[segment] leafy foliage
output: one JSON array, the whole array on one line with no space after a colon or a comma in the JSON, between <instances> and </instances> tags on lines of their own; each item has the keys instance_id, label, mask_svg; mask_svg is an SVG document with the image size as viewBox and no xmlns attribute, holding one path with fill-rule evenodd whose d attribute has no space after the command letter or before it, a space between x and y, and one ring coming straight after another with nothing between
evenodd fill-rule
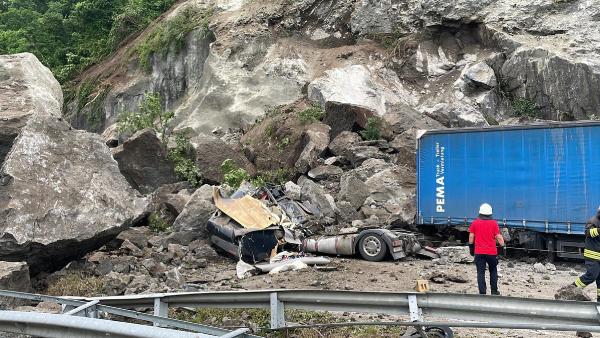
<instances>
[{"instance_id":1,"label":"leafy foliage","mask_svg":"<svg viewBox=\"0 0 600 338\"><path fill-rule=\"evenodd\" d=\"M221 165L221 169L223 173L224 177L223 182L232 188L237 189L244 181L248 181L250 179L250 175L246 171L245 169L241 168L231 159L226 159Z\"/></svg>"},{"instance_id":2,"label":"leafy foliage","mask_svg":"<svg viewBox=\"0 0 600 338\"><path fill-rule=\"evenodd\" d=\"M163 219L158 213L154 212L153 211L148 218L148 227L153 231L157 233L161 232L165 232L169 230L170 226L168 222Z\"/></svg>"},{"instance_id":3,"label":"leafy foliage","mask_svg":"<svg viewBox=\"0 0 600 338\"><path fill-rule=\"evenodd\" d=\"M0 1L0 54L8 54L30 52L34 54L47 66L51 69L58 80L63 83L75 76L78 72L111 53L130 35L143 29L153 20L174 4L175 0L53 0L49 1L33 0L14 0L12 1Z\"/></svg>"},{"instance_id":4,"label":"leafy foliage","mask_svg":"<svg viewBox=\"0 0 600 338\"><path fill-rule=\"evenodd\" d=\"M291 142L289 137L288 136L285 136L277 143L277 147L280 152L284 152L282 151L285 150L290 143Z\"/></svg>"},{"instance_id":5,"label":"leafy foliage","mask_svg":"<svg viewBox=\"0 0 600 338\"><path fill-rule=\"evenodd\" d=\"M258 174L257 176L251 179L251 183L255 186L262 187L268 184L283 185L289 180L291 175L288 169L282 168L278 168L280 169L271 170Z\"/></svg>"},{"instance_id":6,"label":"leafy foliage","mask_svg":"<svg viewBox=\"0 0 600 338\"><path fill-rule=\"evenodd\" d=\"M374 117L370 117L369 119L368 117L366 128L362 131L361 132L361 136L366 140L379 140L381 137L381 130L380 132L382 122L380 118Z\"/></svg>"},{"instance_id":7,"label":"leafy foliage","mask_svg":"<svg viewBox=\"0 0 600 338\"><path fill-rule=\"evenodd\" d=\"M298 113L298 116L301 122L305 124L314 122L322 120L325 114L324 110L319 106L318 105L314 105L314 106L308 108Z\"/></svg>"},{"instance_id":8,"label":"leafy foliage","mask_svg":"<svg viewBox=\"0 0 600 338\"><path fill-rule=\"evenodd\" d=\"M287 169L281 168L264 172L252 177L247 172L245 169L241 168L231 159L227 159L222 163L221 167L224 177L223 183L236 190L245 180L257 187L263 187L268 184L273 184L282 185L290 179L290 173Z\"/></svg>"},{"instance_id":9,"label":"leafy foliage","mask_svg":"<svg viewBox=\"0 0 600 338\"><path fill-rule=\"evenodd\" d=\"M203 181L201 172L197 166L195 160L194 149L188 138L185 134L177 134L175 137L175 147L169 150L168 158L174 163L175 169L175 173L179 179L185 180L195 187L197 187L201 185Z\"/></svg>"},{"instance_id":10,"label":"leafy foliage","mask_svg":"<svg viewBox=\"0 0 600 338\"><path fill-rule=\"evenodd\" d=\"M153 128L160 134L163 144L166 144L169 136L168 122L175 116L173 112L163 110L160 97L158 93L147 93L139 106L139 110L135 112L129 111L121 113L119 116L117 124L119 132L135 133L137 131L147 128Z\"/></svg>"},{"instance_id":11,"label":"leafy foliage","mask_svg":"<svg viewBox=\"0 0 600 338\"><path fill-rule=\"evenodd\" d=\"M176 51L180 50L184 45L185 39L190 32L199 27L202 27L202 34L208 34L208 20L211 14L211 11L191 7L187 7L178 15L164 24L158 27L138 46L137 51L140 61L140 66L148 72L151 68L151 57L155 54L160 54L164 55L168 52L171 45L173 45Z\"/></svg>"},{"instance_id":12,"label":"leafy foliage","mask_svg":"<svg viewBox=\"0 0 600 338\"><path fill-rule=\"evenodd\" d=\"M148 93L139 105L139 111L135 112L124 112L120 114L117 124L118 131L132 133L147 128L152 128L160 134L163 145L166 146L172 138L176 146L168 151L168 158L174 163L174 171L178 178L189 182L192 186L197 187L203 182L201 173L195 162L195 158L194 149L185 132L177 134L172 137L171 129L168 124L174 116L173 112L163 110L159 95L155 93Z\"/></svg>"},{"instance_id":13,"label":"leafy foliage","mask_svg":"<svg viewBox=\"0 0 600 338\"><path fill-rule=\"evenodd\" d=\"M533 118L537 118L541 117L541 113L538 106L535 103L523 98L519 98L514 100L512 105L514 110L514 115L517 116L528 117Z\"/></svg>"}]
</instances>

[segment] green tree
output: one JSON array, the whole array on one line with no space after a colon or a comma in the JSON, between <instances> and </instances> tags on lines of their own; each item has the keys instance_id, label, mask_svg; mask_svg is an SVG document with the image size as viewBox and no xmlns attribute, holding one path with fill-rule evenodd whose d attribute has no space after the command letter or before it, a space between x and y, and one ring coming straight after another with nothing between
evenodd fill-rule
<instances>
[{"instance_id":1,"label":"green tree","mask_svg":"<svg viewBox=\"0 0 600 338\"><path fill-rule=\"evenodd\" d=\"M9 54L25 52L32 52L47 66L51 69L60 82L68 81L79 72L112 52L128 36L144 29L148 24L171 6L176 0L55 0L51 1L33 0L0 0L0 54Z\"/></svg>"},{"instance_id":2,"label":"green tree","mask_svg":"<svg viewBox=\"0 0 600 338\"><path fill-rule=\"evenodd\" d=\"M147 93L141 103L140 103L138 111L128 111L120 114L118 120L118 131L122 133L134 133L137 131L147 128L153 128L159 133L163 144L167 143L170 131L168 124L170 120L174 117L174 112L163 110L160 97L158 93Z\"/></svg>"}]
</instances>

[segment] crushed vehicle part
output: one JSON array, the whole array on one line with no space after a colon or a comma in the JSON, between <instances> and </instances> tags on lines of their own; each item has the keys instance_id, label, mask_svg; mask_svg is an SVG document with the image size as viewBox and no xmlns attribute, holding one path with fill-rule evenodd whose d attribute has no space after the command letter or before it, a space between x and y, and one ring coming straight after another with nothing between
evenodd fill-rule
<instances>
[{"instance_id":1,"label":"crushed vehicle part","mask_svg":"<svg viewBox=\"0 0 600 338\"><path fill-rule=\"evenodd\" d=\"M237 199L223 198L220 193L219 189L215 187L213 190L213 199L216 207L224 213L233 219L244 228L258 230L264 229L272 225L276 224L277 220L264 204L260 201L247 195Z\"/></svg>"},{"instance_id":2,"label":"crushed vehicle part","mask_svg":"<svg viewBox=\"0 0 600 338\"><path fill-rule=\"evenodd\" d=\"M263 261L274 255L276 252L279 242L277 238L277 233L279 229L275 230L263 230L251 232L241 237L240 242L240 257L244 262L255 263Z\"/></svg>"},{"instance_id":3,"label":"crushed vehicle part","mask_svg":"<svg viewBox=\"0 0 600 338\"><path fill-rule=\"evenodd\" d=\"M223 198L218 188L213 189L213 198L218 210L211 217L207 223L207 231L211 234L210 239L214 245L231 255L251 264L267 260L288 244L299 248L303 235L294 229L297 224L290 220L287 213L279 207L270 190L263 188L255 188L251 184L243 183L239 189L232 193L230 198ZM259 195L260 199L252 197Z\"/></svg>"},{"instance_id":4,"label":"crushed vehicle part","mask_svg":"<svg viewBox=\"0 0 600 338\"><path fill-rule=\"evenodd\" d=\"M272 263L265 263L257 264L254 266L264 272L269 272L274 269L278 267L287 265L296 261L299 261L305 264L310 266L315 265L325 265L331 263L331 261L324 257L305 257L301 257L289 259L284 260Z\"/></svg>"},{"instance_id":5,"label":"crushed vehicle part","mask_svg":"<svg viewBox=\"0 0 600 338\"><path fill-rule=\"evenodd\" d=\"M277 246L279 239L285 238L285 233L279 227L275 226L260 230L247 229L240 226L233 219L219 211L217 211L209 220L207 224L207 231L211 234L210 241L216 246L232 256L240 258L249 263L253 263L261 261L269 257L272 251ZM292 234L288 238L293 239Z\"/></svg>"},{"instance_id":6,"label":"crushed vehicle part","mask_svg":"<svg viewBox=\"0 0 600 338\"><path fill-rule=\"evenodd\" d=\"M308 265L300 260L297 259L287 262L287 264L279 266L269 271L270 276L271 275L276 274L281 272L290 271L294 271L308 268Z\"/></svg>"},{"instance_id":7,"label":"crushed vehicle part","mask_svg":"<svg viewBox=\"0 0 600 338\"><path fill-rule=\"evenodd\" d=\"M354 255L359 252L361 257L367 260L376 261L383 260L388 253L395 260L403 258L410 254L414 254L422 250L416 233L400 230L393 230L374 228L359 231L358 233L323 237L315 239L305 239L303 242L303 249L305 252L329 254L336 255Z\"/></svg>"},{"instance_id":8,"label":"crushed vehicle part","mask_svg":"<svg viewBox=\"0 0 600 338\"><path fill-rule=\"evenodd\" d=\"M354 255L356 246L356 238L359 234L353 234L351 235L347 235L327 237L322 237L314 239L305 239L303 242L304 251L314 253L321 253L333 255Z\"/></svg>"},{"instance_id":9,"label":"crushed vehicle part","mask_svg":"<svg viewBox=\"0 0 600 338\"><path fill-rule=\"evenodd\" d=\"M236 265L236 274L239 280L240 279L246 278L252 276L256 272L256 268L254 266L242 261L240 259Z\"/></svg>"}]
</instances>

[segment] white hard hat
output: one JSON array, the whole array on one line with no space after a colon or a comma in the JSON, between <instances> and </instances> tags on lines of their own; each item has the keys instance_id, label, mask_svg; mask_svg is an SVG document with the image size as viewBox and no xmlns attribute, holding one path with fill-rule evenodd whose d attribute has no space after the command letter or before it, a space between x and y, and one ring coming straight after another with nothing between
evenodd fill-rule
<instances>
[{"instance_id":1,"label":"white hard hat","mask_svg":"<svg viewBox=\"0 0 600 338\"><path fill-rule=\"evenodd\" d=\"M493 214L491 205L485 203L481 205L479 210L479 214L489 216Z\"/></svg>"}]
</instances>

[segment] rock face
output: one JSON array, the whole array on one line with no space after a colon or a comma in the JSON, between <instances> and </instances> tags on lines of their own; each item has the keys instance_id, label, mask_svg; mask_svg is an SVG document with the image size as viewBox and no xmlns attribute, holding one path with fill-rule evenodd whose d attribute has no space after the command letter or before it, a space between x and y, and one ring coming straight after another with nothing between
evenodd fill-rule
<instances>
[{"instance_id":1,"label":"rock face","mask_svg":"<svg viewBox=\"0 0 600 338\"><path fill-rule=\"evenodd\" d=\"M50 114L36 113L21 131L5 161L0 172L0 258L7 260L26 260L34 271L49 270L102 244L120 231L131 225L144 214L146 201L138 197L120 173L117 165L100 136L81 131L75 131L63 120Z\"/></svg>"},{"instance_id":2,"label":"rock face","mask_svg":"<svg viewBox=\"0 0 600 338\"><path fill-rule=\"evenodd\" d=\"M14 140L32 115L41 111L56 116L60 116L63 99L62 91L59 83L54 78L49 69L43 66L33 54L25 53L24 54L6 55L0 55L0 167L12 145Z\"/></svg>"},{"instance_id":3,"label":"rock face","mask_svg":"<svg viewBox=\"0 0 600 338\"><path fill-rule=\"evenodd\" d=\"M167 159L167 153L153 129L144 129L134 134L120 146L113 151L113 157L118 162L120 171L130 184L137 190L144 194L150 193L162 185L178 182L178 180L175 174L172 162Z\"/></svg>"},{"instance_id":4,"label":"rock face","mask_svg":"<svg viewBox=\"0 0 600 338\"><path fill-rule=\"evenodd\" d=\"M491 65L506 85L505 90L518 97L523 97L536 103L544 117L558 119L566 117L584 118L600 109L600 96L592 94L599 92L600 66L597 60L600 52L595 47L600 41L600 32L592 28L596 25L598 14L596 2L566 1L543 1L534 3L523 1L509 2L497 0L479 1L462 0L450 3L438 0L421 0L408 3L398 0L384 2L364 1L358 5L352 16L351 22L352 30L360 35L393 33L398 34L413 34L428 27L443 26L447 22L477 25L479 44L496 47L506 56Z\"/></svg>"}]
</instances>

